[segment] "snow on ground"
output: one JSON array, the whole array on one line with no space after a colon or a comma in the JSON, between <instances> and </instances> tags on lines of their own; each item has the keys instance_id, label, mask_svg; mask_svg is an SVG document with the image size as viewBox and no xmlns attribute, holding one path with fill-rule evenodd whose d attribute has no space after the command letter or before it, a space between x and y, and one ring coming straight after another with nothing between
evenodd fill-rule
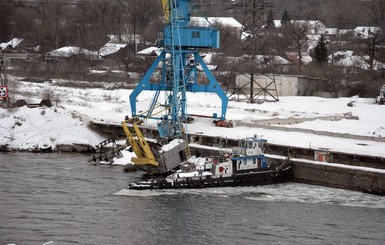
<instances>
[{"instance_id":1,"label":"snow on ground","mask_svg":"<svg viewBox=\"0 0 385 245\"><path fill-rule=\"evenodd\" d=\"M121 153L122 155L119 157L115 157L113 160L112 166L113 165L121 165L123 166L129 163L132 163L131 160L132 157L136 157L135 153L133 152L128 151L128 149L124 149L126 150L122 150Z\"/></svg>"},{"instance_id":2,"label":"snow on ground","mask_svg":"<svg viewBox=\"0 0 385 245\"><path fill-rule=\"evenodd\" d=\"M10 110L0 109L0 131L2 135L0 138L0 145L6 145L10 148L20 150L33 150L36 148L43 148L52 147L54 150L58 144L76 144L95 145L104 139L90 130L87 126L76 114L62 108L57 107L45 108L29 108L25 107L17 108Z\"/></svg>"},{"instance_id":3,"label":"snow on ground","mask_svg":"<svg viewBox=\"0 0 385 245\"><path fill-rule=\"evenodd\" d=\"M239 122L250 122L257 123L262 120L272 120L270 125L280 126L282 130L264 128L259 125L249 126L236 126L232 129L213 127L212 119L196 117L192 124L187 125L187 131L193 133L202 133L210 135L237 139L256 134L265 137L270 143L309 148L325 148L336 151L385 157L385 110L385 106L377 105L372 98L345 98L331 99L316 97L281 97L279 102L267 102L260 104L252 104L244 102L229 101L227 113L227 119ZM47 92L53 103L63 107L69 112L74 111L82 114L92 120L113 123L119 123L123 120L125 115L131 115L129 103L129 97L131 90L118 89L112 90L107 90L99 88L73 88L60 86L55 80L47 83L32 83L24 81L17 81L18 87L11 95L14 100L24 98L33 103L39 102ZM221 115L221 101L215 94L199 93L187 93L188 106L187 113L192 114L211 116L215 113ZM367 136L368 140L324 136L301 132L287 132L284 128L296 128L363 136ZM137 113L145 112L149 106L153 95L151 91L143 91L137 99ZM333 116L340 117L347 113L359 119L340 119L333 121L326 118ZM57 126L51 133L57 136L65 133ZM281 122L274 122L275 119L290 119L291 124L285 124ZM14 138L25 138L24 134L14 130ZM0 124L3 129L9 121L1 119ZM147 125L155 125L154 121L148 120ZM379 142L370 140L369 136L377 138ZM354 100L352 108L346 105ZM36 143L44 140L35 138ZM297 119L301 123L293 123ZM90 137L81 135L83 139ZM92 83L97 87L97 81ZM22 114L28 113L25 110Z\"/></svg>"}]
</instances>

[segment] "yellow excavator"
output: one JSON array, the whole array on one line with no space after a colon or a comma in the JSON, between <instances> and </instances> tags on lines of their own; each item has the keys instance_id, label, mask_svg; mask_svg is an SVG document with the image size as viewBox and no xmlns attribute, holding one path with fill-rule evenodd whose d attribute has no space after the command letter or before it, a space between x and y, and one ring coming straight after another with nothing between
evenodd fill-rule
<instances>
[{"instance_id":1,"label":"yellow excavator","mask_svg":"<svg viewBox=\"0 0 385 245\"><path fill-rule=\"evenodd\" d=\"M139 126L143 121L143 119L138 117L134 117L132 118L128 118L121 123L123 129L125 133L128 144L136 155L136 157L132 157L131 160L134 164L140 166L145 170L151 173L165 173L175 169L188 160L191 156L190 149L187 140L177 138L166 141L164 143L147 141L140 129Z\"/></svg>"}]
</instances>

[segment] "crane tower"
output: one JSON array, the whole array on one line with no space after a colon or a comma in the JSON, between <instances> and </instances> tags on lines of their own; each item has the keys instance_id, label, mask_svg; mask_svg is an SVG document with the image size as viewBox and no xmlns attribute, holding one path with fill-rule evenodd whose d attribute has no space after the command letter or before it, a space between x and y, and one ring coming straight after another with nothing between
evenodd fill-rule
<instances>
[{"instance_id":1,"label":"crane tower","mask_svg":"<svg viewBox=\"0 0 385 245\"><path fill-rule=\"evenodd\" d=\"M161 3L164 16L164 29L158 39L159 46L163 47L162 51L136 87L130 95L130 100L132 116L137 117L136 99L143 90L147 90L154 91L154 95L146 116L162 120L158 124L158 130L161 138L183 138L185 137L183 124L187 122L187 103L186 92L207 92L216 93L220 98L222 105L220 114L214 113L213 117L222 119L225 119L228 102L228 98L207 66L198 52L200 48L219 48L219 39L220 35L219 31L212 27L200 27L190 26L190 0L161 0ZM207 79L206 83L199 82L197 66L201 66ZM159 106L164 108L162 115L155 117L153 111ZM160 92L165 92L164 102L159 104L159 98ZM155 72L158 67L161 67L160 76L156 76Z\"/></svg>"}]
</instances>

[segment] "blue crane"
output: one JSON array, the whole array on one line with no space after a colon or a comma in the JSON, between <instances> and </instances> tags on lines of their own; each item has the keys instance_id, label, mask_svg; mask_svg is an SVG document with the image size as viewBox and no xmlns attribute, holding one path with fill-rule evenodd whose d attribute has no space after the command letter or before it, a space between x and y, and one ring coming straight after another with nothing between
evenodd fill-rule
<instances>
[{"instance_id":1,"label":"blue crane","mask_svg":"<svg viewBox=\"0 0 385 245\"><path fill-rule=\"evenodd\" d=\"M158 127L159 133L161 138L186 138L185 134L183 124L187 122L187 107L186 92L207 92L216 93L221 100L222 106L220 114L214 113L213 118L225 119L228 102L228 98L198 52L200 48L219 48L219 40L220 34L218 30L212 27L198 27L190 26L190 14L189 10L190 0L161 0L164 17L164 28L161 40L158 39L160 45L163 49L162 51L130 95L130 100L132 117L137 117L136 99L142 91L146 90L155 91L150 107L147 114L141 116L159 119ZM165 101L161 106L164 107L164 114L160 116L155 117L153 111L159 100L160 91L166 92ZM197 68L198 64L202 67L208 82L204 83L198 80L198 73ZM154 81L154 73L159 66L161 66L161 76Z\"/></svg>"}]
</instances>

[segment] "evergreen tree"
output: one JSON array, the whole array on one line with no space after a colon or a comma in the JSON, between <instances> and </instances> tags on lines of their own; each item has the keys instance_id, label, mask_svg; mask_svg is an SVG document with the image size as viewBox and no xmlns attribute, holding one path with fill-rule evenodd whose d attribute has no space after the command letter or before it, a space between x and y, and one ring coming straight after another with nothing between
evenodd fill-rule
<instances>
[{"instance_id":1,"label":"evergreen tree","mask_svg":"<svg viewBox=\"0 0 385 245\"><path fill-rule=\"evenodd\" d=\"M318 42L316 47L314 49L314 57L317 63L320 65L327 63L328 52L325 40L324 39L323 35L322 34Z\"/></svg>"},{"instance_id":2,"label":"evergreen tree","mask_svg":"<svg viewBox=\"0 0 385 245\"><path fill-rule=\"evenodd\" d=\"M281 24L282 26L290 22L290 17L288 12L285 8L285 12L284 10L281 20Z\"/></svg>"},{"instance_id":3,"label":"evergreen tree","mask_svg":"<svg viewBox=\"0 0 385 245\"><path fill-rule=\"evenodd\" d=\"M270 9L267 17L266 26L269 27L275 27L273 14L272 9Z\"/></svg>"}]
</instances>

